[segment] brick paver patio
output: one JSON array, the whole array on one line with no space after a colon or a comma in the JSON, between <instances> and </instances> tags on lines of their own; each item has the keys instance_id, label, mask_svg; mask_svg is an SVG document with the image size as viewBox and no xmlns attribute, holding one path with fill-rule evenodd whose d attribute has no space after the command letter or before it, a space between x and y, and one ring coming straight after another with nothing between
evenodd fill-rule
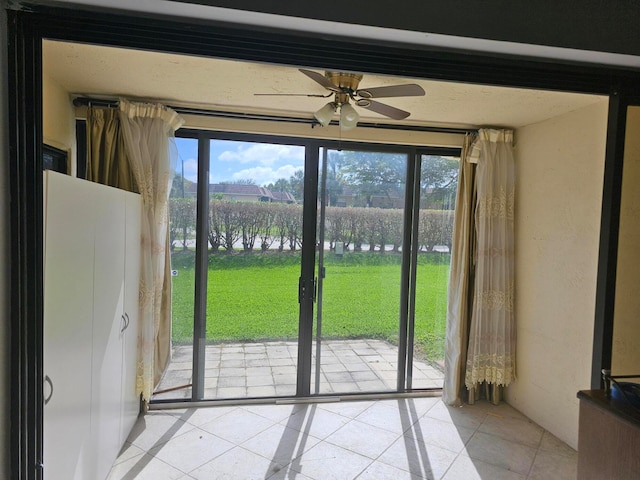
<instances>
[{"instance_id":1,"label":"brick paver patio","mask_svg":"<svg viewBox=\"0 0 640 480\"><path fill-rule=\"evenodd\" d=\"M295 395L297 355L297 342L277 342L235 343L206 345L205 399L287 396ZM396 390L397 347L381 340L359 339L355 340L326 340L322 342L320 386L320 394L379 392ZM161 391L190 384L192 380L192 346L175 346L171 363L156 391ZM441 388L443 381L442 370L422 361L414 360L413 388ZM182 388L169 392L156 394L152 399L176 399L191 398L191 388ZM315 392L315 343L312 374L312 392Z\"/></svg>"}]
</instances>

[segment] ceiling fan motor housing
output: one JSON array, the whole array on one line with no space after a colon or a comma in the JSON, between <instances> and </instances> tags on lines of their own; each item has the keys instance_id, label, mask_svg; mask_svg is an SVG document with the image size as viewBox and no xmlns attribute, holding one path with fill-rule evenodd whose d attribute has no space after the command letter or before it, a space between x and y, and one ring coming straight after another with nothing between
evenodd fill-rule
<instances>
[{"instance_id":1,"label":"ceiling fan motor housing","mask_svg":"<svg viewBox=\"0 0 640 480\"><path fill-rule=\"evenodd\" d=\"M349 73L341 72L336 72L326 71L325 76L330 82L336 86L336 93L341 92L348 93L352 93L356 91L361 80L362 80L363 76L362 74Z\"/></svg>"}]
</instances>

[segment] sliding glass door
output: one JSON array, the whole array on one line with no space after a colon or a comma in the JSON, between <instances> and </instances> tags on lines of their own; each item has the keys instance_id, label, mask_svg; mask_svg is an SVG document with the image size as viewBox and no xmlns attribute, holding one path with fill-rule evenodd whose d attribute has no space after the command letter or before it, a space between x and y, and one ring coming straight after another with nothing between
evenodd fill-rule
<instances>
[{"instance_id":1,"label":"sliding glass door","mask_svg":"<svg viewBox=\"0 0 640 480\"><path fill-rule=\"evenodd\" d=\"M400 333L399 319L401 291L403 237L405 218L404 212L408 155L404 153L354 150L322 149L317 235L317 302L315 316L315 336L313 372L314 392L320 395L369 392L387 392L396 390L398 375L398 340Z\"/></svg>"},{"instance_id":2,"label":"sliding glass door","mask_svg":"<svg viewBox=\"0 0 640 480\"><path fill-rule=\"evenodd\" d=\"M217 139L199 132L177 141L180 157L171 195L173 358L153 400L181 399L206 400L393 392L440 387L448 262L458 160L448 157L423 154L412 148L373 148L361 144L337 149L329 142L292 142L282 138L233 135ZM446 175L456 172L444 185Z\"/></svg>"},{"instance_id":3,"label":"sliding glass door","mask_svg":"<svg viewBox=\"0 0 640 480\"><path fill-rule=\"evenodd\" d=\"M298 278L300 274L300 252L302 245L302 211L305 146L223 140L210 140L210 168L208 237L209 241L206 330L205 398L225 398L291 396L296 394L297 348L299 315L298 302Z\"/></svg>"},{"instance_id":4,"label":"sliding glass door","mask_svg":"<svg viewBox=\"0 0 640 480\"><path fill-rule=\"evenodd\" d=\"M417 158L414 197L414 230L413 235L410 290L409 294L407 374L406 386L408 390L419 389L442 388L444 376L445 333L447 305L447 291L450 266L456 195L458 182L459 161L458 157L429 154L420 154Z\"/></svg>"}]
</instances>

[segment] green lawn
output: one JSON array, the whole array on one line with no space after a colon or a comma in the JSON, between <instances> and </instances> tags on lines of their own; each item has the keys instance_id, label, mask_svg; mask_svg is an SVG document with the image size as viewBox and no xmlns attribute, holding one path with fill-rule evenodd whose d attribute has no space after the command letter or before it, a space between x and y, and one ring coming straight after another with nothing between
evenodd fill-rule
<instances>
[{"instance_id":1,"label":"green lawn","mask_svg":"<svg viewBox=\"0 0 640 480\"><path fill-rule=\"evenodd\" d=\"M232 341L286 339L297 339L299 310L297 300L298 278L300 274L300 258L298 253L271 253L265 254L218 254L209 256L207 320L207 341ZM332 254L325 256L326 274L323 297L323 338L378 338L397 343L400 282L400 254L349 253L340 258ZM421 254L419 258L416 287L416 349L433 359L442 359L443 353L449 256L442 254ZM194 257L192 252L180 252L173 255L172 266L179 274L173 278L173 341L179 343L191 342L193 325Z\"/></svg>"}]
</instances>

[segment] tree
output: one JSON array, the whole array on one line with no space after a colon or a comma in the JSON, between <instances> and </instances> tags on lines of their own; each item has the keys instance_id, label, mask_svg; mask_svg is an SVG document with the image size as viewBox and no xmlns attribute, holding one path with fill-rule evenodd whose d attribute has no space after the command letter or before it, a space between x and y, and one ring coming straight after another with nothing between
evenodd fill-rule
<instances>
[{"instance_id":1,"label":"tree","mask_svg":"<svg viewBox=\"0 0 640 480\"><path fill-rule=\"evenodd\" d=\"M344 184L353 188L364 206L372 206L372 196L385 196L389 198L392 193L397 193L404 190L403 186L405 182L407 158L405 154L398 154L375 152L351 151L342 153L340 174Z\"/></svg>"},{"instance_id":2,"label":"tree","mask_svg":"<svg viewBox=\"0 0 640 480\"><path fill-rule=\"evenodd\" d=\"M171 191L170 192L170 198L183 198L195 195L195 183L183 177L181 173L176 173L173 178Z\"/></svg>"},{"instance_id":3,"label":"tree","mask_svg":"<svg viewBox=\"0 0 640 480\"><path fill-rule=\"evenodd\" d=\"M169 198L169 218L170 244L172 252L175 248L178 239L182 245L183 250L188 250L188 243L191 238L191 233L195 231L196 225L196 201L192 198Z\"/></svg>"},{"instance_id":4,"label":"tree","mask_svg":"<svg viewBox=\"0 0 640 480\"><path fill-rule=\"evenodd\" d=\"M339 170L341 163L341 157L340 152L334 151L329 151L327 157L327 173L326 186L327 206L333 206L337 205L339 195L343 194L343 182Z\"/></svg>"},{"instance_id":5,"label":"tree","mask_svg":"<svg viewBox=\"0 0 640 480\"><path fill-rule=\"evenodd\" d=\"M291 194L299 202L303 201L304 178L304 170L297 170L289 179L281 178L264 186L272 192L286 192Z\"/></svg>"},{"instance_id":6,"label":"tree","mask_svg":"<svg viewBox=\"0 0 640 480\"><path fill-rule=\"evenodd\" d=\"M273 192L291 192L291 186L288 180L284 178L276 179L276 182L267 184L265 187L266 188Z\"/></svg>"},{"instance_id":7,"label":"tree","mask_svg":"<svg viewBox=\"0 0 640 480\"><path fill-rule=\"evenodd\" d=\"M459 169L459 161L455 158L428 155L422 157L421 170L421 183L422 197L425 203L424 208L440 208L451 210L455 209L455 198L457 189Z\"/></svg>"},{"instance_id":8,"label":"tree","mask_svg":"<svg viewBox=\"0 0 640 480\"><path fill-rule=\"evenodd\" d=\"M250 178L246 178L248 179L243 179L229 180L221 181L220 184L239 185L255 185L257 184L255 180Z\"/></svg>"},{"instance_id":9,"label":"tree","mask_svg":"<svg viewBox=\"0 0 640 480\"><path fill-rule=\"evenodd\" d=\"M304 185L304 172L302 169L294 172L294 173L289 179L290 188L290 192L294 197L299 202L303 200Z\"/></svg>"}]
</instances>

